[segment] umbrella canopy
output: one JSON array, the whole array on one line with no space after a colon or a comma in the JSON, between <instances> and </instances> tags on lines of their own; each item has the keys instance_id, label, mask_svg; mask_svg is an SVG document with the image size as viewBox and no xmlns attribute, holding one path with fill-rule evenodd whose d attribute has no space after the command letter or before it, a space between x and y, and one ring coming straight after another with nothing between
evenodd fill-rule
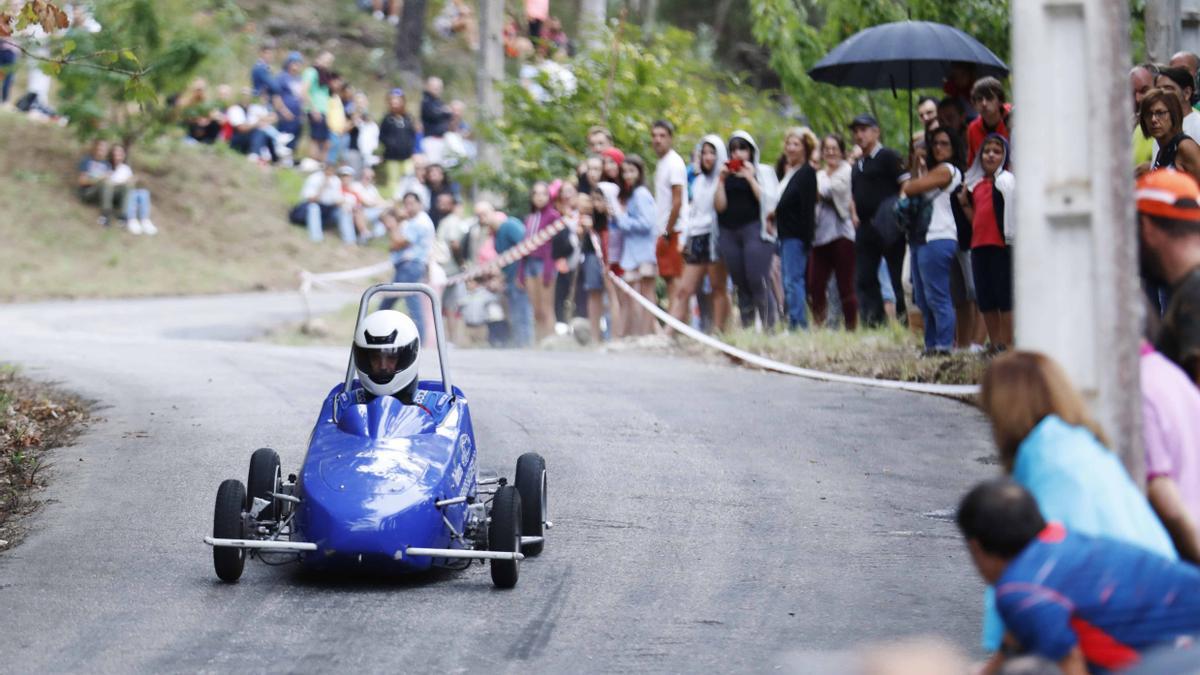
<instances>
[{"instance_id":1,"label":"umbrella canopy","mask_svg":"<svg viewBox=\"0 0 1200 675\"><path fill-rule=\"evenodd\" d=\"M1010 70L996 55L976 40L957 28L932 22L902 21L872 27L859 32L842 42L817 63L808 73L814 80L840 86L868 89L911 89L941 86L953 63L974 64L977 76L991 75L1000 78L1007 76Z\"/></svg>"}]
</instances>

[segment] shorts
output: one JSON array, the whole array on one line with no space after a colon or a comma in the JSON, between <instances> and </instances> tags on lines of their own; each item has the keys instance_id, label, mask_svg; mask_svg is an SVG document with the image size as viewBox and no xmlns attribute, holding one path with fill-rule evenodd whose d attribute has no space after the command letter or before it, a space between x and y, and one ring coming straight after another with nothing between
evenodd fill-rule
<instances>
[{"instance_id":1,"label":"shorts","mask_svg":"<svg viewBox=\"0 0 1200 675\"><path fill-rule=\"evenodd\" d=\"M545 261L539 258L526 258L524 261L523 276L527 279L534 278L539 279L543 276Z\"/></svg>"},{"instance_id":2,"label":"shorts","mask_svg":"<svg viewBox=\"0 0 1200 675\"><path fill-rule=\"evenodd\" d=\"M684 262L682 255L678 249L678 233L674 233L667 237L658 237L656 243L656 259L660 276L668 279L677 277L682 274Z\"/></svg>"},{"instance_id":3,"label":"shorts","mask_svg":"<svg viewBox=\"0 0 1200 675\"><path fill-rule=\"evenodd\" d=\"M580 267L582 273L580 280L585 291L590 292L603 290L604 286L604 270L601 262L598 256L593 253L585 254Z\"/></svg>"},{"instance_id":4,"label":"shorts","mask_svg":"<svg viewBox=\"0 0 1200 675\"><path fill-rule=\"evenodd\" d=\"M649 278L652 279L658 277L658 269L656 264L652 262L647 262L641 264L634 268L625 268L623 278L628 282L634 282Z\"/></svg>"},{"instance_id":5,"label":"shorts","mask_svg":"<svg viewBox=\"0 0 1200 675\"><path fill-rule=\"evenodd\" d=\"M956 248L954 253L958 264L952 264L950 270L950 292L952 304L956 307L960 307L966 303L976 302L976 290L972 270L971 259L968 252Z\"/></svg>"},{"instance_id":6,"label":"shorts","mask_svg":"<svg viewBox=\"0 0 1200 675\"><path fill-rule=\"evenodd\" d=\"M323 142L330 139L330 132L324 115L317 115L309 113L309 133L311 140L318 142Z\"/></svg>"},{"instance_id":7,"label":"shorts","mask_svg":"<svg viewBox=\"0 0 1200 675\"><path fill-rule=\"evenodd\" d=\"M972 249L971 257L978 304L980 312L1011 312L1013 308L1013 278L1011 249L1007 247L986 246Z\"/></svg>"},{"instance_id":8,"label":"shorts","mask_svg":"<svg viewBox=\"0 0 1200 675\"><path fill-rule=\"evenodd\" d=\"M703 265L718 262L720 258L715 244L717 239L710 233L691 236L685 245L682 255L684 262L690 265Z\"/></svg>"}]
</instances>

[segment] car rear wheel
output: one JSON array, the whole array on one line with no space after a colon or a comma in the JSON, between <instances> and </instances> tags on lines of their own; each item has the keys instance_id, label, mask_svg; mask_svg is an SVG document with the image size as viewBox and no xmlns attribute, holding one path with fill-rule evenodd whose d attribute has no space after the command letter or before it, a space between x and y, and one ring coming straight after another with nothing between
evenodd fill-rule
<instances>
[{"instance_id":1,"label":"car rear wheel","mask_svg":"<svg viewBox=\"0 0 1200 675\"><path fill-rule=\"evenodd\" d=\"M521 528L521 496L514 486L506 485L498 489L492 501L491 520L488 530L488 547L490 551L520 552ZM494 585L499 588L513 588L518 580L519 560L492 559L490 563L491 575Z\"/></svg>"},{"instance_id":2,"label":"car rear wheel","mask_svg":"<svg viewBox=\"0 0 1200 675\"><path fill-rule=\"evenodd\" d=\"M221 539L240 539L244 537L244 522L242 517L246 494L244 486L235 479L227 479L220 484L215 503L214 516L213 537ZM234 582L239 579L243 571L245 560L245 549L229 547L213 546L214 567L218 577L227 582Z\"/></svg>"},{"instance_id":3,"label":"car rear wheel","mask_svg":"<svg viewBox=\"0 0 1200 675\"><path fill-rule=\"evenodd\" d=\"M248 474L245 510L252 513L255 498L263 499L269 503L258 515L258 520L278 521L282 516L279 500L273 497L270 493L279 492L282 481L280 460L277 452L270 448L260 448L253 453Z\"/></svg>"},{"instance_id":4,"label":"car rear wheel","mask_svg":"<svg viewBox=\"0 0 1200 675\"><path fill-rule=\"evenodd\" d=\"M522 535L544 537L544 523L548 521L547 492L547 476L544 457L536 453L525 453L518 458L515 474L515 486L520 495L522 510ZM543 552L544 540L522 546L522 552L531 556L535 556Z\"/></svg>"}]
</instances>

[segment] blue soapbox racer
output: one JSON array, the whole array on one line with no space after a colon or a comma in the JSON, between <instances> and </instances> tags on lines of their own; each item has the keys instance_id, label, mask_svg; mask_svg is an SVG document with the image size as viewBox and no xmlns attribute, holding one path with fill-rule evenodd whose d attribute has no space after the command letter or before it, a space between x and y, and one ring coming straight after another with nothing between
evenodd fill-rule
<instances>
[{"instance_id":1,"label":"blue soapbox racer","mask_svg":"<svg viewBox=\"0 0 1200 675\"><path fill-rule=\"evenodd\" d=\"M216 574L226 582L239 580L247 557L274 564L297 560L310 569L368 569L385 573L427 570L432 567L465 568L474 560L489 560L494 585L508 589L517 583L520 560L541 552L548 527L545 459L529 452L519 457L513 482L500 477L478 478L476 463L476 444L466 395L450 383L439 301L430 287L419 284L383 284L370 287L361 298L355 332L355 343L345 377L325 398L299 473L284 477L277 452L265 447L252 453L246 485L233 478L222 482L217 492L212 536L204 539L212 547ZM417 380L416 370L421 339L409 317L386 309L368 314L369 300L377 294L423 294L431 300L442 381Z\"/></svg>"}]
</instances>

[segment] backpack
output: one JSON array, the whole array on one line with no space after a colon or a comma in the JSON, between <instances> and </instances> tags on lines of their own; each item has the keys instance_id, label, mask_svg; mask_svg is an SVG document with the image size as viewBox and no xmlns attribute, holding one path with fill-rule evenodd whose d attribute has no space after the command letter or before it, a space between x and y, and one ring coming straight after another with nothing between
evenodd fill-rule
<instances>
[{"instance_id":1,"label":"backpack","mask_svg":"<svg viewBox=\"0 0 1200 675\"><path fill-rule=\"evenodd\" d=\"M932 217L933 201L920 195L897 199L893 207L897 224L900 230L910 245L924 245Z\"/></svg>"}]
</instances>

